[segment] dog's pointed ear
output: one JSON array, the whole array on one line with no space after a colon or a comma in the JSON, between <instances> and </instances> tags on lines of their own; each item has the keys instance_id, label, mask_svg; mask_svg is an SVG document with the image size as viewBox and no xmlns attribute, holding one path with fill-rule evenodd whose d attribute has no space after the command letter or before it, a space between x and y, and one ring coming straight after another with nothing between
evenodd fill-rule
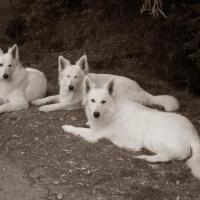
<instances>
[{"instance_id":1,"label":"dog's pointed ear","mask_svg":"<svg viewBox=\"0 0 200 200\"><path fill-rule=\"evenodd\" d=\"M58 65L59 71L61 71L65 69L66 67L70 65L70 61L66 59L62 56L59 56L58 59Z\"/></svg>"},{"instance_id":2,"label":"dog's pointed ear","mask_svg":"<svg viewBox=\"0 0 200 200\"><path fill-rule=\"evenodd\" d=\"M14 59L18 60L19 59L19 55L18 46L19 45L15 44L10 48L9 49L8 51Z\"/></svg>"},{"instance_id":3,"label":"dog's pointed ear","mask_svg":"<svg viewBox=\"0 0 200 200\"><path fill-rule=\"evenodd\" d=\"M112 79L106 83L104 87L108 92L110 95L113 95L114 91L114 87L115 83L114 85L114 79Z\"/></svg>"},{"instance_id":4,"label":"dog's pointed ear","mask_svg":"<svg viewBox=\"0 0 200 200\"><path fill-rule=\"evenodd\" d=\"M88 56L84 55L83 56L79 58L79 59L76 63L76 65L79 65L84 72L87 73L89 72L89 68L88 64L87 57Z\"/></svg>"},{"instance_id":5,"label":"dog's pointed ear","mask_svg":"<svg viewBox=\"0 0 200 200\"><path fill-rule=\"evenodd\" d=\"M3 55L3 51L0 47L0 55Z\"/></svg>"},{"instance_id":6,"label":"dog's pointed ear","mask_svg":"<svg viewBox=\"0 0 200 200\"><path fill-rule=\"evenodd\" d=\"M95 85L93 81L87 76L85 76L84 81L84 91L87 95L89 93L91 89L95 87Z\"/></svg>"}]
</instances>

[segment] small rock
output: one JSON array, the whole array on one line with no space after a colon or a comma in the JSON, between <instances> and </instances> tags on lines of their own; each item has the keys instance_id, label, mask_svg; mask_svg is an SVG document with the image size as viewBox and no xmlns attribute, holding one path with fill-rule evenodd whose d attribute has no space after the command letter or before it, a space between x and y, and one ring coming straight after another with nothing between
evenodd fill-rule
<instances>
[{"instance_id":1,"label":"small rock","mask_svg":"<svg viewBox=\"0 0 200 200\"><path fill-rule=\"evenodd\" d=\"M35 141L39 140L39 137L35 137Z\"/></svg>"},{"instance_id":2,"label":"small rock","mask_svg":"<svg viewBox=\"0 0 200 200\"><path fill-rule=\"evenodd\" d=\"M62 178L67 175L65 174L63 174L60 176Z\"/></svg>"},{"instance_id":3,"label":"small rock","mask_svg":"<svg viewBox=\"0 0 200 200\"><path fill-rule=\"evenodd\" d=\"M61 193L57 195L57 199L62 200L63 198L63 194Z\"/></svg>"},{"instance_id":4,"label":"small rock","mask_svg":"<svg viewBox=\"0 0 200 200\"><path fill-rule=\"evenodd\" d=\"M35 168L29 175L30 177L35 179L36 178L40 178L45 176L46 175L46 171L41 167L37 167L39 168Z\"/></svg>"},{"instance_id":5,"label":"small rock","mask_svg":"<svg viewBox=\"0 0 200 200\"><path fill-rule=\"evenodd\" d=\"M71 150L63 149L61 150L67 153L71 153Z\"/></svg>"},{"instance_id":6,"label":"small rock","mask_svg":"<svg viewBox=\"0 0 200 200\"><path fill-rule=\"evenodd\" d=\"M19 117L15 114L11 114L13 115L10 115L10 120L15 120Z\"/></svg>"},{"instance_id":7,"label":"small rock","mask_svg":"<svg viewBox=\"0 0 200 200\"><path fill-rule=\"evenodd\" d=\"M61 182L58 181L54 181L53 184L57 185Z\"/></svg>"},{"instance_id":8,"label":"small rock","mask_svg":"<svg viewBox=\"0 0 200 200\"><path fill-rule=\"evenodd\" d=\"M75 122L76 118L72 116L71 118L73 122L74 120Z\"/></svg>"},{"instance_id":9,"label":"small rock","mask_svg":"<svg viewBox=\"0 0 200 200\"><path fill-rule=\"evenodd\" d=\"M16 138L20 137L17 135L12 135L12 137Z\"/></svg>"},{"instance_id":10,"label":"small rock","mask_svg":"<svg viewBox=\"0 0 200 200\"><path fill-rule=\"evenodd\" d=\"M176 180L176 184L177 186L180 185L180 180Z\"/></svg>"},{"instance_id":11,"label":"small rock","mask_svg":"<svg viewBox=\"0 0 200 200\"><path fill-rule=\"evenodd\" d=\"M3 168L2 170L3 172L6 171L6 168Z\"/></svg>"}]
</instances>

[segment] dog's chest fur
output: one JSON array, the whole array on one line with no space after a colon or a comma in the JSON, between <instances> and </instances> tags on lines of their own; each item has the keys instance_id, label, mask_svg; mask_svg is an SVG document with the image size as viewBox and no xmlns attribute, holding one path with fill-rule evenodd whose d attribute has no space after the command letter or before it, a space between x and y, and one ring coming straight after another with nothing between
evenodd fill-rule
<instances>
[{"instance_id":1,"label":"dog's chest fur","mask_svg":"<svg viewBox=\"0 0 200 200\"><path fill-rule=\"evenodd\" d=\"M0 98L6 98L11 93L16 90L20 88L21 89L25 89L26 86L28 82L28 73L26 69L22 68L11 78L13 79L7 80L0 80Z\"/></svg>"}]
</instances>

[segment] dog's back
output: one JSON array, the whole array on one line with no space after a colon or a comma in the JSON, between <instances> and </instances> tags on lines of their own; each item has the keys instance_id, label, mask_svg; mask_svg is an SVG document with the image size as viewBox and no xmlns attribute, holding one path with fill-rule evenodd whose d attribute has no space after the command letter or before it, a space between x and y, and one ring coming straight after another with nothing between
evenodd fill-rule
<instances>
[{"instance_id":1,"label":"dog's back","mask_svg":"<svg viewBox=\"0 0 200 200\"><path fill-rule=\"evenodd\" d=\"M29 102L37 99L42 98L46 95L47 85L47 81L44 74L40 71L32 68L26 68L27 72L28 70L27 76L28 74L28 81L25 93L27 98Z\"/></svg>"},{"instance_id":2,"label":"dog's back","mask_svg":"<svg viewBox=\"0 0 200 200\"><path fill-rule=\"evenodd\" d=\"M100 89L103 85L111 79L112 79L116 82L115 83L117 86L115 90L116 95L121 96L128 99L133 100L140 103L147 102L148 102L148 100L146 96L146 92L141 88L137 82L126 77L109 74L101 74L89 73L89 78L90 76L95 83L97 88L98 86Z\"/></svg>"},{"instance_id":3,"label":"dog's back","mask_svg":"<svg viewBox=\"0 0 200 200\"><path fill-rule=\"evenodd\" d=\"M152 95L146 91L142 88L140 86L137 82L128 78L120 76L108 74L99 74L89 73L89 77L91 77L96 84L97 87L102 87L105 83L111 79L115 81L117 87L116 88L116 94L130 100L137 102L141 104L148 105L148 106L157 105L161 106L167 111L173 111L178 109L179 108L179 104L178 100L174 97L169 95L158 95L156 96Z\"/></svg>"}]
</instances>

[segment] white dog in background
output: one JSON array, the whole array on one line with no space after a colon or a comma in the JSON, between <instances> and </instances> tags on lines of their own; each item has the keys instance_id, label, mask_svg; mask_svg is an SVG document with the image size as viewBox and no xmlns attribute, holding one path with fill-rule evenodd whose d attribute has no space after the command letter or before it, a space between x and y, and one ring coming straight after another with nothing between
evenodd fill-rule
<instances>
[{"instance_id":1,"label":"white dog in background","mask_svg":"<svg viewBox=\"0 0 200 200\"><path fill-rule=\"evenodd\" d=\"M34 100L44 97L46 93L47 87L47 81L44 74L36 69L30 68L23 68L19 60L18 46L14 45L13 47L9 49L7 53L4 53L0 48L0 113L3 113L18 110L24 109L28 107L28 103Z\"/></svg>"},{"instance_id":2,"label":"white dog in background","mask_svg":"<svg viewBox=\"0 0 200 200\"><path fill-rule=\"evenodd\" d=\"M118 146L137 151L145 148L156 154L154 155L143 155L136 157L151 162L166 162L174 159L179 160L187 158L191 155L187 162L188 167L191 168L192 172L195 177L200 178L200 140L196 130L189 120L181 115L172 113L163 112L149 108L130 100L116 96L115 91L117 88L113 80L109 81L103 88L95 88L95 83L90 79L86 77L84 87L85 97L84 101L86 113L90 128L75 127L70 125L65 125L62 127L66 133L67 132L80 136L89 142L95 142L101 138L106 138L108 139Z\"/></svg>"},{"instance_id":3,"label":"white dog in background","mask_svg":"<svg viewBox=\"0 0 200 200\"><path fill-rule=\"evenodd\" d=\"M116 86L116 91L117 95L119 95L131 100L135 101L148 106L155 105L163 106L166 111L174 111L179 108L179 104L177 100L173 97L168 95L164 95L154 96L144 90L139 86L137 82L132 80L125 77L108 74L102 74L88 73L89 69L86 54L77 61L75 65L71 64L70 61L59 55L58 62L59 68L59 79L60 91L58 95L52 96L37 100L32 102L32 104L36 105L45 105L39 108L39 110L45 112L60 110L69 110L79 108L81 107L81 102L83 98L82 95L83 81L85 76L87 75L92 78L98 87L101 86L111 78L115 80ZM43 104L53 103L55 104L46 105Z\"/></svg>"}]
</instances>

